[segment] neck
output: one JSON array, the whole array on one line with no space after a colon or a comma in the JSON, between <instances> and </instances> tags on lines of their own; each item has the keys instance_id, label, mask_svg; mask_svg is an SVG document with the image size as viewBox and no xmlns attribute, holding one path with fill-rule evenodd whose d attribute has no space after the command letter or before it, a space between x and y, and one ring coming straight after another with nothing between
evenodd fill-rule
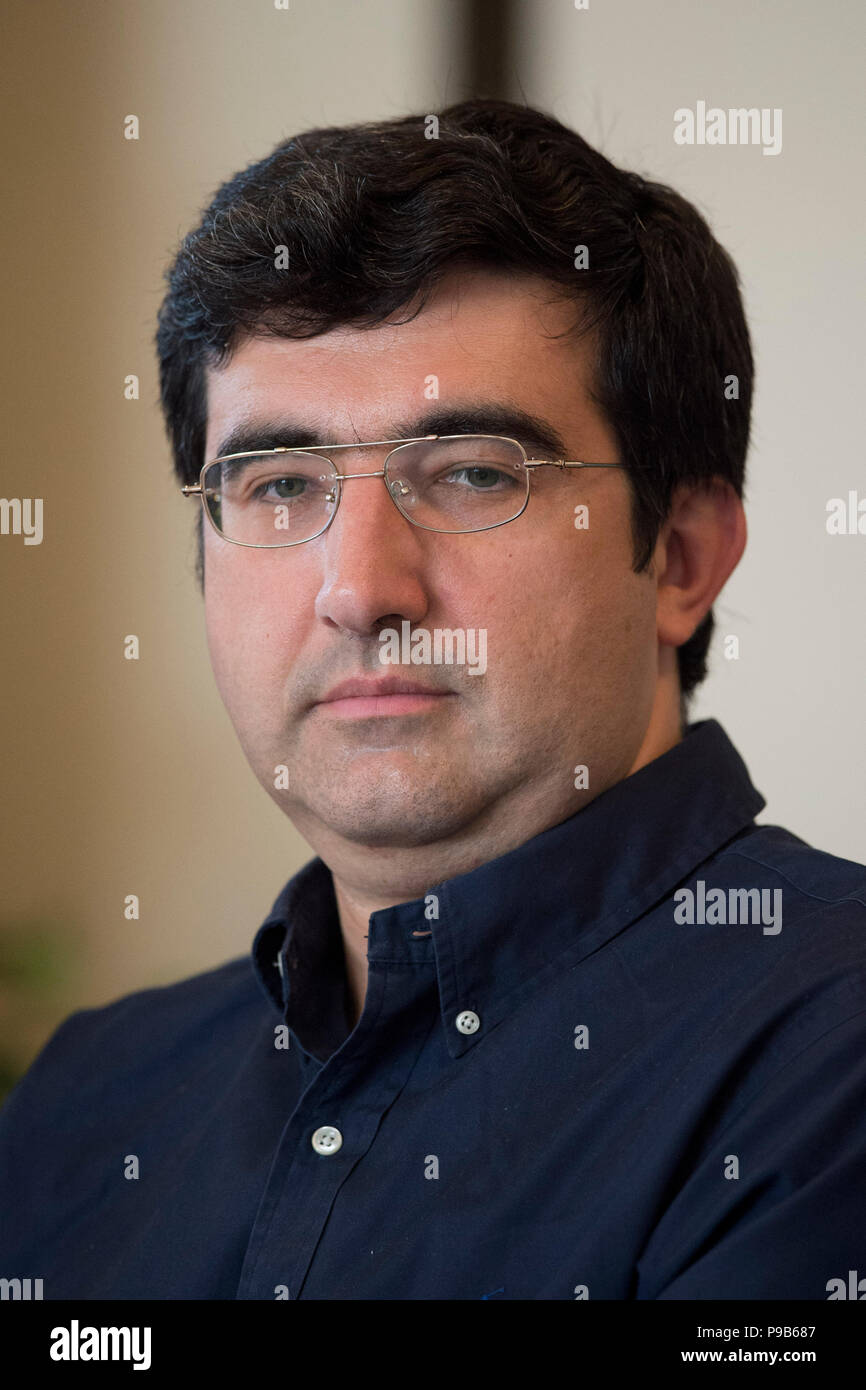
<instances>
[{"instance_id":1,"label":"neck","mask_svg":"<svg viewBox=\"0 0 866 1390\"><path fill-rule=\"evenodd\" d=\"M332 848L324 845L316 850L331 868L340 922L354 1026L360 1017L367 991L367 941L370 917L374 912L423 897L433 884L455 877L508 852L573 814L575 807L562 809L557 788L544 784L521 788L482 821L473 825L455 841L409 849L373 848L361 853L355 844L348 855L322 852ZM667 752L682 739L679 681L674 667L661 671L648 724L635 757L621 774L613 777L581 803L580 810L600 793Z\"/></svg>"}]
</instances>

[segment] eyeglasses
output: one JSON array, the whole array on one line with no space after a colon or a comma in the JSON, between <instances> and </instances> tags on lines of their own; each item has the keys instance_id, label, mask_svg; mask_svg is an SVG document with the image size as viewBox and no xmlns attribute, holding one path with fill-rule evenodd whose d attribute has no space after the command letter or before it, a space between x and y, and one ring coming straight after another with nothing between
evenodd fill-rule
<instances>
[{"instance_id":1,"label":"eyeglasses","mask_svg":"<svg viewBox=\"0 0 866 1390\"><path fill-rule=\"evenodd\" d=\"M494 529L518 518L526 508L529 497L530 470L541 467L574 468L625 468L623 464L529 459L523 446L512 438L475 434L431 435L409 439L275 449L224 455L203 465L198 484L182 486L184 496L199 496L212 527L230 543L257 548L277 548L301 544L323 534L335 516L346 479L382 478L397 509L412 525L434 532L465 533ZM342 474L327 455L338 450L391 446L380 471Z\"/></svg>"}]
</instances>

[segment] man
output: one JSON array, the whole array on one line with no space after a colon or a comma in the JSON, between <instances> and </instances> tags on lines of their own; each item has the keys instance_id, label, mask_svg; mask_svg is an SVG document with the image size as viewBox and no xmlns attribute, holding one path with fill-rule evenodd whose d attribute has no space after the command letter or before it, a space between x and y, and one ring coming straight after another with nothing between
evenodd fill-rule
<instances>
[{"instance_id":1,"label":"man","mask_svg":"<svg viewBox=\"0 0 866 1390\"><path fill-rule=\"evenodd\" d=\"M307 133L235 177L221 189L173 263L158 332L163 402L179 478L199 509L205 615L215 679L254 773L317 855L282 891L248 955L192 979L71 1016L14 1091L2 1118L3 1272L43 1277L45 1298L342 1299L827 1299L864 1263L866 871L753 819L765 804L718 722L686 723L687 701L705 673L715 599L744 550L743 484L753 367L735 269L699 214L675 192L618 169L552 118L512 104L474 101L425 117Z\"/></svg>"}]
</instances>

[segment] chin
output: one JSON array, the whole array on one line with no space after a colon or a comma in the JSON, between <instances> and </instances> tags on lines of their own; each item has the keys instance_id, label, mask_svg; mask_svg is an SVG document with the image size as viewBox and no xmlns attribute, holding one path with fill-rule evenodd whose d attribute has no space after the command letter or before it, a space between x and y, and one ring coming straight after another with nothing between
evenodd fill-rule
<instances>
[{"instance_id":1,"label":"chin","mask_svg":"<svg viewBox=\"0 0 866 1390\"><path fill-rule=\"evenodd\" d=\"M356 782L348 775L341 779L340 796L333 795L333 785L310 790L301 797L306 812L333 833L352 843L374 847L412 848L443 840L459 832L473 819L485 802L479 790L459 785L454 776L445 784L419 776L411 780L397 776L374 782Z\"/></svg>"}]
</instances>

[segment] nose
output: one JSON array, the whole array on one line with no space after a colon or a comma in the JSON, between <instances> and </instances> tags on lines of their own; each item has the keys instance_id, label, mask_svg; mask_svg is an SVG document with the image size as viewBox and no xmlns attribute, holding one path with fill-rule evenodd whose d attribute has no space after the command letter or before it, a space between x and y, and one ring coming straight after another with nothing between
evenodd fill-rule
<instances>
[{"instance_id":1,"label":"nose","mask_svg":"<svg viewBox=\"0 0 866 1390\"><path fill-rule=\"evenodd\" d=\"M337 511L327 531L307 545L310 550L315 546L322 572L315 603L316 617L361 636L373 636L383 619L405 619L416 625L425 617L429 604L427 568L430 534L414 526L398 511L382 476L350 477L340 485L342 494ZM384 452L374 461L366 449L364 458L341 459L338 465L343 474L370 474L382 469Z\"/></svg>"}]
</instances>

